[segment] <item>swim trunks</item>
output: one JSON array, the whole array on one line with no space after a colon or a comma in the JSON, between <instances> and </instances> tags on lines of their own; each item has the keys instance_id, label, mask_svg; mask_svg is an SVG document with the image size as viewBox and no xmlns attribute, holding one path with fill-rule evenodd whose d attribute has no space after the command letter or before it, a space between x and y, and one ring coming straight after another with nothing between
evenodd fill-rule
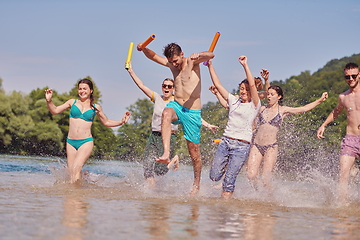
<instances>
[{"instance_id":1,"label":"swim trunks","mask_svg":"<svg viewBox=\"0 0 360 240\"><path fill-rule=\"evenodd\" d=\"M356 135L346 134L341 143L341 155L346 155L357 158L360 156L360 135Z\"/></svg>"},{"instance_id":2,"label":"swim trunks","mask_svg":"<svg viewBox=\"0 0 360 240\"><path fill-rule=\"evenodd\" d=\"M201 118L201 110L194 110L186 108L179 104L178 102L174 101L170 101L166 106L165 108L170 108L174 109L177 115L178 119L177 121L171 123L176 124L182 124L184 133L184 137L191 142L198 143L200 143L200 131L202 123Z\"/></svg>"}]
</instances>

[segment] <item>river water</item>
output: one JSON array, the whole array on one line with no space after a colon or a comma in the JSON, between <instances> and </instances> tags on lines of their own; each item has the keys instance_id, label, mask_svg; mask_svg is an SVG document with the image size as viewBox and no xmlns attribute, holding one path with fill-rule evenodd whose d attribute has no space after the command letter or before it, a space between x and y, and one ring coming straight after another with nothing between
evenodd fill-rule
<instances>
[{"instance_id":1,"label":"river water","mask_svg":"<svg viewBox=\"0 0 360 240\"><path fill-rule=\"evenodd\" d=\"M91 179L97 183L90 183L79 186L73 186L62 182L62 167L64 159L0 155L0 239L214 239L360 239L360 200L357 184L352 185L351 194L352 200L350 204L342 205L337 204L334 190L336 185L334 180L314 171L309 175L296 181L277 177L274 181L273 191L271 195L261 189L254 191L247 182L245 172L241 172L237 181L233 199L226 201L219 200L221 189L216 188L214 183L209 180L209 168L204 166L200 194L194 198L188 197L192 182L192 170L190 166L181 165L178 171L171 171L163 177L157 179L159 184L156 189L148 189L144 183L141 166L137 163L124 161L89 161L84 168L90 172Z\"/></svg>"}]
</instances>

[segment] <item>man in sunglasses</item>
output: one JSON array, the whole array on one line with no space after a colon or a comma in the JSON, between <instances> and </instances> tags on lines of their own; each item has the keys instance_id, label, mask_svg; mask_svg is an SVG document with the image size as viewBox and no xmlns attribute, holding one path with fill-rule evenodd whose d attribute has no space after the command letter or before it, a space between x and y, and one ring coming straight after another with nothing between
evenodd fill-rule
<instances>
[{"instance_id":1,"label":"man in sunglasses","mask_svg":"<svg viewBox=\"0 0 360 240\"><path fill-rule=\"evenodd\" d=\"M196 195L200 187L200 179L202 166L202 162L200 154L200 130L202 122L201 117L201 105L200 96L201 92L200 63L212 59L215 54L207 51L198 53L194 53L189 57L185 57L179 45L172 43L165 46L163 53L165 57L160 56L148 48L142 48L140 43L137 47L138 51L143 51L146 57L153 61L170 69L174 77L174 83L175 91L174 100L169 103L164 110L162 116L162 137L164 149L163 155L157 159L157 162L170 163L170 147L171 123L176 124L182 124L185 138L190 156L192 160L194 171L194 180L192 189L189 195Z\"/></svg>"},{"instance_id":2,"label":"man in sunglasses","mask_svg":"<svg viewBox=\"0 0 360 240\"><path fill-rule=\"evenodd\" d=\"M351 170L355 162L355 159L360 156L360 87L359 83L360 77L358 64L354 63L348 63L344 69L344 76L345 80L349 86L350 89L340 94L338 98L338 104L329 115L322 125L318 128L317 135L318 138L324 138L323 134L326 126L337 118L344 109L346 109L347 119L346 135L343 139L341 143L340 165L339 184L338 188L339 200L343 202L348 198L348 182Z\"/></svg>"}]
</instances>

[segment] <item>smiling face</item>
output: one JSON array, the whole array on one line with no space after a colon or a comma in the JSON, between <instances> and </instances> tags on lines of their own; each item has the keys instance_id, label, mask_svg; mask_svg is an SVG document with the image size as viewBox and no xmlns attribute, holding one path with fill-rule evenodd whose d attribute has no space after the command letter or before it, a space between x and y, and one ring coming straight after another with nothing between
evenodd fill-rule
<instances>
[{"instance_id":1,"label":"smiling face","mask_svg":"<svg viewBox=\"0 0 360 240\"><path fill-rule=\"evenodd\" d=\"M248 83L244 83L244 82L240 84L239 91L239 95L241 98L241 102L246 103L250 102L251 100L251 95L250 88Z\"/></svg>"},{"instance_id":2,"label":"smiling face","mask_svg":"<svg viewBox=\"0 0 360 240\"><path fill-rule=\"evenodd\" d=\"M353 68L349 69L345 69L344 72L345 81L346 81L350 88L355 88L358 84L360 76L358 68Z\"/></svg>"},{"instance_id":3,"label":"smiling face","mask_svg":"<svg viewBox=\"0 0 360 240\"><path fill-rule=\"evenodd\" d=\"M94 90L90 89L89 85L85 83L79 83L78 88L78 94L81 99L85 99L90 98L90 96L93 91Z\"/></svg>"},{"instance_id":4,"label":"smiling face","mask_svg":"<svg viewBox=\"0 0 360 240\"><path fill-rule=\"evenodd\" d=\"M172 80L165 79L162 84L162 94L163 92L164 99L168 99L173 96L174 86L174 84Z\"/></svg>"},{"instance_id":5,"label":"smiling face","mask_svg":"<svg viewBox=\"0 0 360 240\"><path fill-rule=\"evenodd\" d=\"M176 54L172 55L171 57L167 58L168 62L177 69L181 70L184 59L184 53L182 52L181 51L180 55Z\"/></svg>"}]
</instances>

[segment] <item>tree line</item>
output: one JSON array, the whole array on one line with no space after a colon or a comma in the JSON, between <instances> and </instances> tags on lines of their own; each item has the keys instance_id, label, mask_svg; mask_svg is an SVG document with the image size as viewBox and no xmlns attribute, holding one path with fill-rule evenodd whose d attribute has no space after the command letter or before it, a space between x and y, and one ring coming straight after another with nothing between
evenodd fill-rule
<instances>
[{"instance_id":1,"label":"tree line","mask_svg":"<svg viewBox=\"0 0 360 240\"><path fill-rule=\"evenodd\" d=\"M360 66L360 54L355 54L349 57L331 60L322 68L312 74L307 70L296 76L292 76L285 80L272 80L270 85L278 85L284 90L284 105L295 107L304 105L320 97L323 92L328 91L329 97L326 101L310 112L288 117L285 120L279 134L279 155L278 168L299 171L299 169L314 165L326 168L329 163L324 161L337 161L334 155L338 154L340 140L345 134L346 118L345 113L338 117L326 130L326 140L317 140L316 135L316 130L336 105L338 95L349 88L343 77L343 67L349 62L355 62ZM48 110L44 96L45 88L32 90L28 95L15 91L7 95L2 87L2 81L0 77L0 99L2 103L0 107L0 154L38 155L45 156L65 156L65 142L69 124L68 109L64 114L52 115ZM104 127L96 117L92 129L92 133L95 139L92 157L99 159L140 160L148 137L150 133L153 105L147 98L138 100L126 109L132 113L131 121L120 128L114 133L111 128ZM201 148L202 157L206 165L211 161L217 147L213 140L221 137L227 121L227 110L220 106L219 102L209 102L203 105L202 116L206 121L219 126L221 130L215 134L206 129L202 129ZM71 98L77 98L77 83L69 92L61 94L54 90L53 101L55 105L59 105ZM189 161L186 145L181 129L177 135L176 153L185 161ZM101 103L101 93L96 86L94 79L94 97ZM232 93L237 93L239 89L233 89ZM266 100L261 103L266 106ZM295 165L297 169L293 169Z\"/></svg>"}]
</instances>

